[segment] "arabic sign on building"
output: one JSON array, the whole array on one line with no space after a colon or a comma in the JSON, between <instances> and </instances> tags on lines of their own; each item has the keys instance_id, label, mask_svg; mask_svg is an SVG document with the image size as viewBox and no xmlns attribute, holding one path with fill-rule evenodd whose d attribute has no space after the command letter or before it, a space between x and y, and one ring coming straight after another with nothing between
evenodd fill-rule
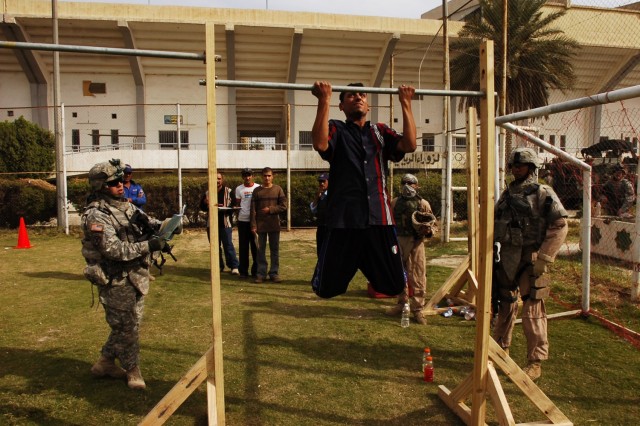
<instances>
[{"instance_id":1,"label":"arabic sign on building","mask_svg":"<svg viewBox=\"0 0 640 426\"><path fill-rule=\"evenodd\" d=\"M422 151L405 154L404 158L399 162L394 163L394 168L407 169L416 169L431 168L436 169L444 167L446 159L446 152L436 151ZM453 152L452 163L452 167L455 169L466 168L466 152Z\"/></svg>"}]
</instances>

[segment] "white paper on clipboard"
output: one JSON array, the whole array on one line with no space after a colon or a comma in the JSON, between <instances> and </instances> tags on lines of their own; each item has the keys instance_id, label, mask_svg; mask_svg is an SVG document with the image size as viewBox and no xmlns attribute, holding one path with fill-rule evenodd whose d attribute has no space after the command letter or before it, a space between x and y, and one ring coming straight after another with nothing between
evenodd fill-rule
<instances>
[{"instance_id":1,"label":"white paper on clipboard","mask_svg":"<svg viewBox=\"0 0 640 426\"><path fill-rule=\"evenodd\" d=\"M186 203L181 209L180 213L174 215L170 218L165 219L162 223L158 232L158 236L167 240L171 240L174 234L173 233L180 225L182 221L183 216L186 209Z\"/></svg>"}]
</instances>

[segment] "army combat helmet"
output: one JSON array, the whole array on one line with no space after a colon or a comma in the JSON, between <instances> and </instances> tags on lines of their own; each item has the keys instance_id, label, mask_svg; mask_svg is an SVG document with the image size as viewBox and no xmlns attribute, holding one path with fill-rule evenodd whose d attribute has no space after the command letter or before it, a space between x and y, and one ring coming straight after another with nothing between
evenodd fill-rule
<instances>
[{"instance_id":1,"label":"army combat helmet","mask_svg":"<svg viewBox=\"0 0 640 426\"><path fill-rule=\"evenodd\" d=\"M412 174L407 173L402 176L401 183L404 184L418 184L418 180L417 177Z\"/></svg>"},{"instance_id":2,"label":"army combat helmet","mask_svg":"<svg viewBox=\"0 0 640 426\"><path fill-rule=\"evenodd\" d=\"M540 160L538 156L535 151L531 148L525 147L519 147L512 150L509 160L508 165L511 166L516 163L529 164L535 167L536 169L541 167Z\"/></svg>"},{"instance_id":3,"label":"army combat helmet","mask_svg":"<svg viewBox=\"0 0 640 426\"><path fill-rule=\"evenodd\" d=\"M124 170L122 165L120 159L113 159L106 162L98 163L96 164L90 169L88 177L89 183L93 191L97 191L101 190L103 186L109 182L123 179Z\"/></svg>"}]
</instances>

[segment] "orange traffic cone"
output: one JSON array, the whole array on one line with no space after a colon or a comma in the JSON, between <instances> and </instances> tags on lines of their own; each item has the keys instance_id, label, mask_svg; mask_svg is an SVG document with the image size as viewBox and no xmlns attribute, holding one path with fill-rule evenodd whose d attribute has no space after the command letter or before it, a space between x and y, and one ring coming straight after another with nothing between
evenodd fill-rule
<instances>
[{"instance_id":1,"label":"orange traffic cone","mask_svg":"<svg viewBox=\"0 0 640 426\"><path fill-rule=\"evenodd\" d=\"M25 224L24 219L22 216L20 219L18 239L18 245L13 248L20 249L26 249L31 248L30 242L28 236Z\"/></svg>"}]
</instances>

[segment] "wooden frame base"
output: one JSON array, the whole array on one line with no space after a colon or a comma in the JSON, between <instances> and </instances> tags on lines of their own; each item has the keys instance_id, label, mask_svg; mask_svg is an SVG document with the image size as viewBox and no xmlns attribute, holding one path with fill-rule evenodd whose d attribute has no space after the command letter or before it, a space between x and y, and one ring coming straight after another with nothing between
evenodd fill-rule
<instances>
[{"instance_id":1,"label":"wooden frame base","mask_svg":"<svg viewBox=\"0 0 640 426\"><path fill-rule=\"evenodd\" d=\"M489 347L489 358L492 362L487 365L487 378L486 389L490 400L494 408L499 424L516 426L541 425L551 424L568 426L573 424L501 348L495 341L490 340ZM516 423L508 404L508 401L493 363L504 372L507 376L540 411L545 416L547 420L522 423ZM470 375L452 391L440 385L438 395L447 405L452 410L467 424L472 424L471 408L463 402L472 394L473 375Z\"/></svg>"}]
</instances>

